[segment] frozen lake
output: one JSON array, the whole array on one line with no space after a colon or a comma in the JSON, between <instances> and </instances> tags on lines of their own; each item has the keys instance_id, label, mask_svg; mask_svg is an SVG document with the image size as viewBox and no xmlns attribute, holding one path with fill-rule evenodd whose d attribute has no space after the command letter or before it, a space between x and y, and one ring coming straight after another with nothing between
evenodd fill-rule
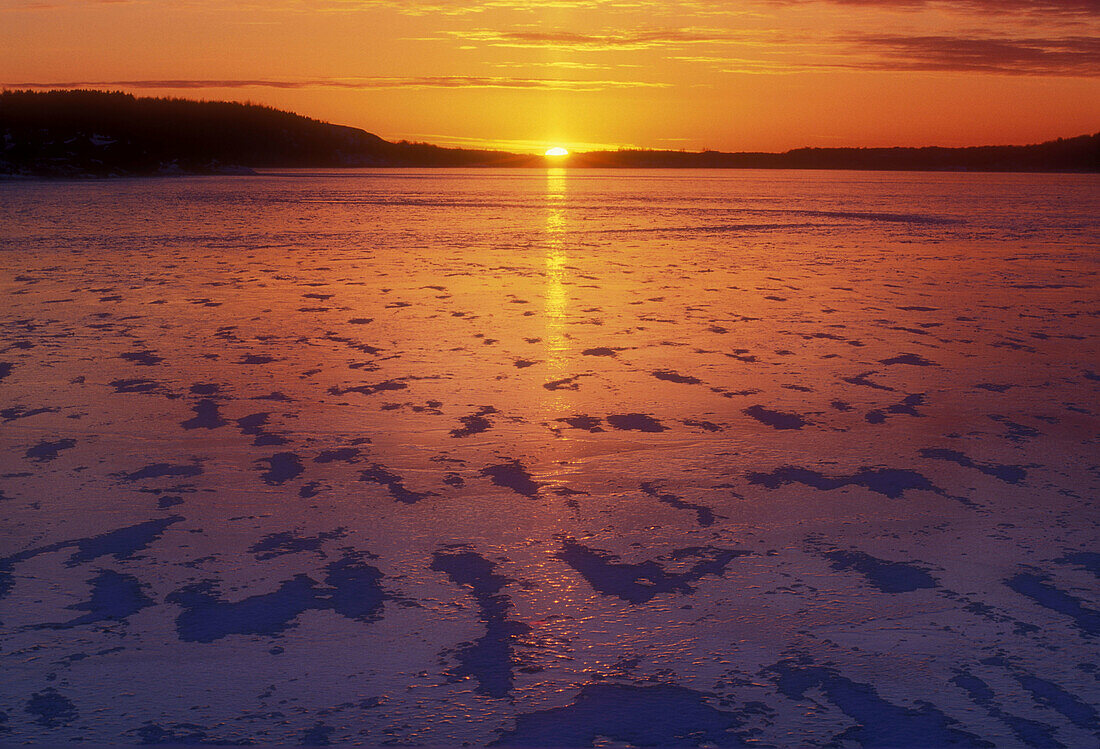
<instances>
[{"instance_id":1,"label":"frozen lake","mask_svg":"<svg viewBox=\"0 0 1100 749\"><path fill-rule=\"evenodd\" d=\"M0 674L0 743L146 743L589 746L1094 747L1100 739L1100 180L1097 176L680 171L420 171L270 172L259 176L89 182L0 182Z\"/></svg>"}]
</instances>

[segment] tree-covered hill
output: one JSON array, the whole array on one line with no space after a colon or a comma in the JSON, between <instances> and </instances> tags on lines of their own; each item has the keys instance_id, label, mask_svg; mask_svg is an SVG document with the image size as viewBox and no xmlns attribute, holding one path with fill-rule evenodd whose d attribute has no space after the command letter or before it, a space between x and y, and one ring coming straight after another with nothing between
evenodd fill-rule
<instances>
[{"instance_id":1,"label":"tree-covered hill","mask_svg":"<svg viewBox=\"0 0 1100 749\"><path fill-rule=\"evenodd\" d=\"M903 171L1100 172L1100 133L1024 146L985 146L954 148L934 147L908 148L802 148L780 153L730 153L718 152L626 151L586 154L582 156L586 166L627 166L644 167L797 169L899 170Z\"/></svg>"},{"instance_id":2,"label":"tree-covered hill","mask_svg":"<svg viewBox=\"0 0 1100 749\"><path fill-rule=\"evenodd\" d=\"M543 157L494 151L444 148L422 143L390 142L361 129L331 124L261 105L160 98L140 98L124 93L81 90L60 91L0 91L0 176L93 177L246 172L252 168L409 167L542 167L548 163ZM1100 133L1026 146L988 146L964 148L803 148L781 153L743 153L629 150L579 153L552 163L571 167L612 168L722 168L1019 171L1100 171Z\"/></svg>"},{"instance_id":3,"label":"tree-covered hill","mask_svg":"<svg viewBox=\"0 0 1100 749\"><path fill-rule=\"evenodd\" d=\"M41 92L7 91L0 93L0 173L55 176L99 176L221 172L252 168L399 166L470 166L496 162L510 155L492 152L437 148L426 144L392 143L360 129L334 125L260 105L158 98L139 98L124 93L74 90Z\"/></svg>"}]
</instances>

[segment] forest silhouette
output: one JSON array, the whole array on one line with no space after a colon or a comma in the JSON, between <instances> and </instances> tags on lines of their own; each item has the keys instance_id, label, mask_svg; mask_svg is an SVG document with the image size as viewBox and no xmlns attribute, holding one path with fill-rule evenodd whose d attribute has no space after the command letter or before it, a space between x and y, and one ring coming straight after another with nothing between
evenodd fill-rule
<instances>
[{"instance_id":1,"label":"forest silhouette","mask_svg":"<svg viewBox=\"0 0 1100 749\"><path fill-rule=\"evenodd\" d=\"M446 148L424 143L387 141L362 129L332 124L266 106L248 103L140 97L124 93L86 90L0 91L0 176L92 177L230 173L269 168L393 167L541 167L549 164L543 156L500 151ZM782 153L639 150L590 151L556 159L553 165L586 168L709 168L1095 172L1100 171L1100 133L1023 146L852 148L799 148Z\"/></svg>"}]
</instances>

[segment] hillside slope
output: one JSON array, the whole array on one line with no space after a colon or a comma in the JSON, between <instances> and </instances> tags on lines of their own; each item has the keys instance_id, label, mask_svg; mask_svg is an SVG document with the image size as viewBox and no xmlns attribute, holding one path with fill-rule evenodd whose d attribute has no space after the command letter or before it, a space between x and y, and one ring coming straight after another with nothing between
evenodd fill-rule
<instances>
[{"instance_id":1,"label":"hillside slope","mask_svg":"<svg viewBox=\"0 0 1100 749\"><path fill-rule=\"evenodd\" d=\"M472 166L506 158L509 154L439 148L425 144L392 143L363 130L330 124L264 106L225 102L204 102L181 99L138 98L128 94L78 90L41 92L9 91L0 93L0 173L42 176L111 176L242 171L248 168L403 166Z\"/></svg>"},{"instance_id":2,"label":"hillside slope","mask_svg":"<svg viewBox=\"0 0 1100 749\"><path fill-rule=\"evenodd\" d=\"M251 168L412 167L543 167L549 163L542 157L495 151L443 148L422 143L390 142L360 129L330 124L261 105L138 97L122 93L76 90L35 92L0 91L0 176L95 177L248 172ZM1100 133L1027 146L989 146L962 148L803 148L781 153L744 153L626 150L579 153L552 163L571 167L610 168L714 168L1100 172Z\"/></svg>"}]
</instances>

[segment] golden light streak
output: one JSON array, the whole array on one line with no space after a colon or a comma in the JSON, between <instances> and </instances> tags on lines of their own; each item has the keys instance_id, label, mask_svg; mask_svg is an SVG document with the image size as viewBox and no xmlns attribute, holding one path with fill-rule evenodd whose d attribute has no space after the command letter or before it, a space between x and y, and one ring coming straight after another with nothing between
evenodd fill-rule
<instances>
[{"instance_id":1,"label":"golden light streak","mask_svg":"<svg viewBox=\"0 0 1100 749\"><path fill-rule=\"evenodd\" d=\"M569 298L566 284L568 276L566 246L566 225L564 205L566 196L567 172L564 168L549 168L546 174L546 199L548 210L546 221L547 246L545 260L544 314L546 322L545 340L548 381L569 377L569 341L566 331ZM572 391L555 389L547 400L548 411L563 412L569 410L564 396Z\"/></svg>"}]
</instances>

